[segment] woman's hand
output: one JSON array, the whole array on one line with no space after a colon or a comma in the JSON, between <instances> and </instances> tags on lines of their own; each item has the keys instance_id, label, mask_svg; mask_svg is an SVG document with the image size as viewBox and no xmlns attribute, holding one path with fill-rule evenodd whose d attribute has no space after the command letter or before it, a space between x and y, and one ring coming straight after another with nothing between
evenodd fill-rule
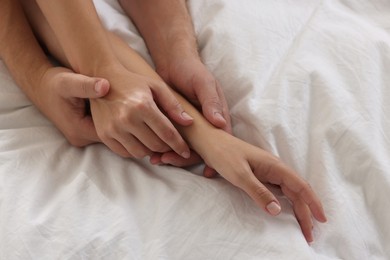
<instances>
[{"instance_id":1,"label":"woman's hand","mask_svg":"<svg viewBox=\"0 0 390 260\"><path fill-rule=\"evenodd\" d=\"M300 177L292 170L282 163L279 159L267 152L223 132L219 131L216 136L211 136L208 149L201 153L207 164L211 166L227 180L247 193L253 199L256 204L270 214L274 216L279 214L281 209L279 201L264 184L271 184L279 186L284 194L292 203L295 215L301 227L303 234L308 242L313 242L312 229L313 225L312 216L320 222L326 222L326 217L321 203L309 184Z\"/></svg>"},{"instance_id":2,"label":"woman's hand","mask_svg":"<svg viewBox=\"0 0 390 260\"><path fill-rule=\"evenodd\" d=\"M100 74L110 81L111 87L110 93L105 97L101 99L91 101L91 110L98 135L103 142L112 150L121 156L128 157L142 158L156 152L165 152L172 150L184 158L190 157L190 151L187 145L167 116L177 123L184 125L190 125L193 119L187 114L164 82L155 80L129 71L119 66L114 68L111 67Z\"/></svg>"},{"instance_id":3,"label":"woman's hand","mask_svg":"<svg viewBox=\"0 0 390 260\"><path fill-rule=\"evenodd\" d=\"M47 70L41 78L39 86L34 93L33 101L41 111L44 114L51 120L64 135L71 144L75 146L80 147L100 141L95 129L91 116L86 113L86 98L95 99L106 95L109 91L110 86L108 81L104 79L92 78L83 75L77 74L68 69L59 67L52 67Z\"/></svg>"}]
</instances>

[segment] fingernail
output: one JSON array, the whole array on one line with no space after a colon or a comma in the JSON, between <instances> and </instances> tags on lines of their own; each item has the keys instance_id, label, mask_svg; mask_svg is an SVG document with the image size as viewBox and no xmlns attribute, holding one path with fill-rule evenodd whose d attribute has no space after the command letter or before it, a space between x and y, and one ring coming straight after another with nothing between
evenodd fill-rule
<instances>
[{"instance_id":1,"label":"fingernail","mask_svg":"<svg viewBox=\"0 0 390 260\"><path fill-rule=\"evenodd\" d=\"M281 210L281 208L274 200L273 202L269 203L266 207L268 211L271 215L275 216L279 214Z\"/></svg>"},{"instance_id":2,"label":"fingernail","mask_svg":"<svg viewBox=\"0 0 390 260\"><path fill-rule=\"evenodd\" d=\"M187 113L183 111L181 114L183 118L183 119L188 120L193 120L193 118Z\"/></svg>"},{"instance_id":3,"label":"fingernail","mask_svg":"<svg viewBox=\"0 0 390 260\"><path fill-rule=\"evenodd\" d=\"M95 84L94 89L97 94L101 94L100 93L102 89L103 84L103 80L98 80Z\"/></svg>"},{"instance_id":4,"label":"fingernail","mask_svg":"<svg viewBox=\"0 0 390 260\"><path fill-rule=\"evenodd\" d=\"M312 236L312 234L311 234L306 238L308 243L311 244L312 244L314 240Z\"/></svg>"},{"instance_id":5,"label":"fingernail","mask_svg":"<svg viewBox=\"0 0 390 260\"><path fill-rule=\"evenodd\" d=\"M217 119L224 122L226 122L225 118L223 116L220 112L216 112L213 114L217 117L215 118L219 118Z\"/></svg>"},{"instance_id":6,"label":"fingernail","mask_svg":"<svg viewBox=\"0 0 390 260\"><path fill-rule=\"evenodd\" d=\"M183 152L181 155L182 157L186 159L190 158L190 152L186 151L187 152Z\"/></svg>"}]
</instances>

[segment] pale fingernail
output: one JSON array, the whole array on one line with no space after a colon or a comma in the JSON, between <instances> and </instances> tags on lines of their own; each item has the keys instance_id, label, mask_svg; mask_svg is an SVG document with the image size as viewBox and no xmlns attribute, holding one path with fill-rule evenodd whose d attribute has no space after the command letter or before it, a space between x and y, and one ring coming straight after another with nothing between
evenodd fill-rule
<instances>
[{"instance_id":1,"label":"pale fingernail","mask_svg":"<svg viewBox=\"0 0 390 260\"><path fill-rule=\"evenodd\" d=\"M186 159L190 158L190 152L183 152L181 155L182 157Z\"/></svg>"},{"instance_id":2,"label":"pale fingernail","mask_svg":"<svg viewBox=\"0 0 390 260\"><path fill-rule=\"evenodd\" d=\"M103 80L98 80L95 84L94 89L97 94L101 94L100 93L102 89L103 84Z\"/></svg>"},{"instance_id":3,"label":"pale fingernail","mask_svg":"<svg viewBox=\"0 0 390 260\"><path fill-rule=\"evenodd\" d=\"M269 203L266 207L268 211L271 215L275 216L279 214L281 210L281 208L277 203L273 201L274 202Z\"/></svg>"},{"instance_id":4,"label":"pale fingernail","mask_svg":"<svg viewBox=\"0 0 390 260\"><path fill-rule=\"evenodd\" d=\"M187 113L183 111L181 114L183 118L183 119L188 120L193 120L193 118Z\"/></svg>"},{"instance_id":5,"label":"pale fingernail","mask_svg":"<svg viewBox=\"0 0 390 260\"><path fill-rule=\"evenodd\" d=\"M216 112L213 114L217 117L215 118L219 118L217 119L224 122L226 122L225 118L223 116L220 112Z\"/></svg>"}]
</instances>

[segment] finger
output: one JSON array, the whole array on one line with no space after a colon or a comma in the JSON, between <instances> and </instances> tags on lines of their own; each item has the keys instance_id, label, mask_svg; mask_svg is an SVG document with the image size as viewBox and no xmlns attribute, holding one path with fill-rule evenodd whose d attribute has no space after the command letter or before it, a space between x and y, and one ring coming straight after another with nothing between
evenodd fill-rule
<instances>
[{"instance_id":1,"label":"finger","mask_svg":"<svg viewBox=\"0 0 390 260\"><path fill-rule=\"evenodd\" d=\"M133 157L126 149L121 143L116 140L112 138L107 138L109 139L104 139L102 140L105 145L111 150L122 157L127 158L131 158Z\"/></svg>"},{"instance_id":2,"label":"finger","mask_svg":"<svg viewBox=\"0 0 390 260\"><path fill-rule=\"evenodd\" d=\"M207 178L215 178L218 174L216 170L212 168L207 165L204 168L203 172L203 176Z\"/></svg>"},{"instance_id":3,"label":"finger","mask_svg":"<svg viewBox=\"0 0 390 260\"><path fill-rule=\"evenodd\" d=\"M140 128L141 127L137 127L129 130L144 146L145 146L150 150L154 152L162 153L167 152L171 150L171 148L156 135L148 126L144 124L144 127Z\"/></svg>"},{"instance_id":4,"label":"finger","mask_svg":"<svg viewBox=\"0 0 390 260\"><path fill-rule=\"evenodd\" d=\"M114 138L127 150L127 152L131 154L134 158L141 159L145 157L153 154L153 152L144 145L135 137L132 134L124 132Z\"/></svg>"},{"instance_id":5,"label":"finger","mask_svg":"<svg viewBox=\"0 0 390 260\"><path fill-rule=\"evenodd\" d=\"M188 159L190 156L190 150L189 148L177 130L172 124L169 120L158 108L154 102L151 106L152 106L152 110L144 111L141 116L143 115L144 121L157 136L168 145L171 149L184 158Z\"/></svg>"},{"instance_id":6,"label":"finger","mask_svg":"<svg viewBox=\"0 0 390 260\"><path fill-rule=\"evenodd\" d=\"M279 214L281 210L280 204L274 195L253 175L252 171L248 165L245 170L243 169L246 174L242 174L235 185L239 187L245 191L255 202L258 206L262 208L271 215L275 216Z\"/></svg>"},{"instance_id":7,"label":"finger","mask_svg":"<svg viewBox=\"0 0 390 260\"><path fill-rule=\"evenodd\" d=\"M222 101L219 95L217 90L218 86L216 81L212 81L212 83L210 83L206 86L197 91L196 95L197 95L202 106L202 111L206 119L215 126L219 128L223 128L226 127L227 122L224 116Z\"/></svg>"},{"instance_id":8,"label":"finger","mask_svg":"<svg viewBox=\"0 0 390 260\"><path fill-rule=\"evenodd\" d=\"M170 119L174 120L178 124L185 126L192 124L193 118L187 113L186 113L181 105L169 88L161 83L155 83L152 87L153 95L156 102L168 115Z\"/></svg>"},{"instance_id":9,"label":"finger","mask_svg":"<svg viewBox=\"0 0 390 260\"><path fill-rule=\"evenodd\" d=\"M318 197L311 188L311 186L306 183L306 186L302 188L299 192L301 198L309 207L314 217L319 221L323 223L325 223L327 220L322 204L319 198Z\"/></svg>"},{"instance_id":10,"label":"finger","mask_svg":"<svg viewBox=\"0 0 390 260\"><path fill-rule=\"evenodd\" d=\"M225 127L222 127L223 130L231 134L232 134L232 130L231 119L229 110L228 106L227 101L223 92L222 88L217 80L217 92L222 103L222 110L223 116L226 121L226 123Z\"/></svg>"},{"instance_id":11,"label":"finger","mask_svg":"<svg viewBox=\"0 0 390 260\"><path fill-rule=\"evenodd\" d=\"M60 95L66 98L98 98L104 96L108 93L110 86L109 82L105 79L95 78L88 77L80 74L72 73L63 73L60 79L60 83L56 86L58 86Z\"/></svg>"},{"instance_id":12,"label":"finger","mask_svg":"<svg viewBox=\"0 0 390 260\"><path fill-rule=\"evenodd\" d=\"M161 159L162 154L160 153L153 153L150 157L150 163L154 165L161 164L162 164Z\"/></svg>"},{"instance_id":13,"label":"finger","mask_svg":"<svg viewBox=\"0 0 390 260\"><path fill-rule=\"evenodd\" d=\"M202 162L202 158L196 153L195 152L191 152L191 154L189 158L188 159L184 159L184 158L176 154L175 152L171 151L172 152L167 152L162 154L161 157L161 163L166 164L172 165L178 167L186 167L194 165L199 163Z\"/></svg>"},{"instance_id":14,"label":"finger","mask_svg":"<svg viewBox=\"0 0 390 260\"><path fill-rule=\"evenodd\" d=\"M292 170L287 167L278 160L276 162L272 163L267 167L268 169L265 174L260 170L265 167L258 167L255 173L261 181L264 179L264 175L268 177L263 181L267 181L272 184L279 185L292 202L300 198L309 206L311 211L313 215L318 221L323 222L327 222L326 217L321 202L308 183L301 178Z\"/></svg>"},{"instance_id":15,"label":"finger","mask_svg":"<svg viewBox=\"0 0 390 260\"><path fill-rule=\"evenodd\" d=\"M281 187L284 194L294 203L295 203L300 200L306 203L313 215L318 221L323 222L323 223L327 221L323 208L321 203L317 197L314 193L309 187L305 188L305 184L303 184L302 188L297 191L290 189L288 185L286 185L282 184ZM303 190L307 189L311 191L306 192Z\"/></svg>"},{"instance_id":16,"label":"finger","mask_svg":"<svg viewBox=\"0 0 390 260\"><path fill-rule=\"evenodd\" d=\"M307 242L313 242L313 233L312 235L313 224L311 216L312 216L310 211L306 203L299 199L294 202L293 206L295 215Z\"/></svg>"}]
</instances>

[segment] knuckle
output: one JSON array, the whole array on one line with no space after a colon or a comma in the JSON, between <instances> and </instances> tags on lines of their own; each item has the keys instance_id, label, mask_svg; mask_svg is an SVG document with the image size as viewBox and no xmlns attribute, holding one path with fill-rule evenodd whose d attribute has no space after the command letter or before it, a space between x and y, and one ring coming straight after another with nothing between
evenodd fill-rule
<instances>
[{"instance_id":1,"label":"knuckle","mask_svg":"<svg viewBox=\"0 0 390 260\"><path fill-rule=\"evenodd\" d=\"M89 83L87 79L83 79L81 83L81 87L84 94L87 95L89 91L88 92L89 88Z\"/></svg>"},{"instance_id":2,"label":"knuckle","mask_svg":"<svg viewBox=\"0 0 390 260\"><path fill-rule=\"evenodd\" d=\"M197 87L205 87L209 88L212 86L216 86L217 84L217 82L213 76L207 71L205 72L207 73L198 74L194 74L191 80L192 86Z\"/></svg>"},{"instance_id":3,"label":"knuckle","mask_svg":"<svg viewBox=\"0 0 390 260\"><path fill-rule=\"evenodd\" d=\"M213 77L209 75L209 77L208 75L205 79L204 77L204 84L207 86L211 87L212 86L216 88L214 89L216 89L218 85L217 82L214 77Z\"/></svg>"},{"instance_id":4,"label":"knuckle","mask_svg":"<svg viewBox=\"0 0 390 260\"><path fill-rule=\"evenodd\" d=\"M62 73L60 73L56 76L56 80L57 84L61 87L65 87L66 86L68 82L68 78L66 74Z\"/></svg>"},{"instance_id":5,"label":"knuckle","mask_svg":"<svg viewBox=\"0 0 390 260\"><path fill-rule=\"evenodd\" d=\"M136 149L132 151L132 156L133 154L134 158L138 159L142 159L149 155L150 153L148 152L144 149Z\"/></svg>"},{"instance_id":6,"label":"knuckle","mask_svg":"<svg viewBox=\"0 0 390 260\"><path fill-rule=\"evenodd\" d=\"M255 188L254 189L254 195L261 201L267 201L272 199L272 197L269 191L264 187L259 186Z\"/></svg>"},{"instance_id":7,"label":"knuckle","mask_svg":"<svg viewBox=\"0 0 390 260\"><path fill-rule=\"evenodd\" d=\"M222 109L222 104L219 97L217 96L210 96L205 100L204 104L208 106L214 106L221 107Z\"/></svg>"},{"instance_id":8,"label":"knuckle","mask_svg":"<svg viewBox=\"0 0 390 260\"><path fill-rule=\"evenodd\" d=\"M150 148L153 152L157 152L161 153L166 152L170 150L168 146L165 143L161 142L155 142L150 145Z\"/></svg>"},{"instance_id":9,"label":"knuckle","mask_svg":"<svg viewBox=\"0 0 390 260\"><path fill-rule=\"evenodd\" d=\"M136 111L147 112L152 108L152 101L150 97L146 95L140 95L137 99L133 101L133 105Z\"/></svg>"},{"instance_id":10,"label":"knuckle","mask_svg":"<svg viewBox=\"0 0 390 260\"><path fill-rule=\"evenodd\" d=\"M302 197L305 197L310 195L313 191L311 186L306 180L302 180L302 187L298 190L298 194Z\"/></svg>"},{"instance_id":11,"label":"knuckle","mask_svg":"<svg viewBox=\"0 0 390 260\"><path fill-rule=\"evenodd\" d=\"M176 138L176 131L174 129L168 128L164 130L162 134L162 139L166 141L166 142L170 142L175 140Z\"/></svg>"},{"instance_id":12,"label":"knuckle","mask_svg":"<svg viewBox=\"0 0 390 260\"><path fill-rule=\"evenodd\" d=\"M177 99L175 98L173 98L171 103L170 105L170 109L173 111L182 111L183 109L181 105Z\"/></svg>"},{"instance_id":13,"label":"knuckle","mask_svg":"<svg viewBox=\"0 0 390 260\"><path fill-rule=\"evenodd\" d=\"M283 165L283 164L279 158L273 155L269 155L266 161L267 163L264 164L261 170L262 174L263 175L265 179L267 179L280 169Z\"/></svg>"},{"instance_id":14,"label":"knuckle","mask_svg":"<svg viewBox=\"0 0 390 260\"><path fill-rule=\"evenodd\" d=\"M128 158L134 158L133 155L126 151L119 151L116 153L122 157L127 159Z\"/></svg>"},{"instance_id":15,"label":"knuckle","mask_svg":"<svg viewBox=\"0 0 390 260\"><path fill-rule=\"evenodd\" d=\"M109 140L114 132L115 132L115 128L113 124L109 124L104 127L106 128L101 129L97 129L97 133L100 139L103 141Z\"/></svg>"}]
</instances>

